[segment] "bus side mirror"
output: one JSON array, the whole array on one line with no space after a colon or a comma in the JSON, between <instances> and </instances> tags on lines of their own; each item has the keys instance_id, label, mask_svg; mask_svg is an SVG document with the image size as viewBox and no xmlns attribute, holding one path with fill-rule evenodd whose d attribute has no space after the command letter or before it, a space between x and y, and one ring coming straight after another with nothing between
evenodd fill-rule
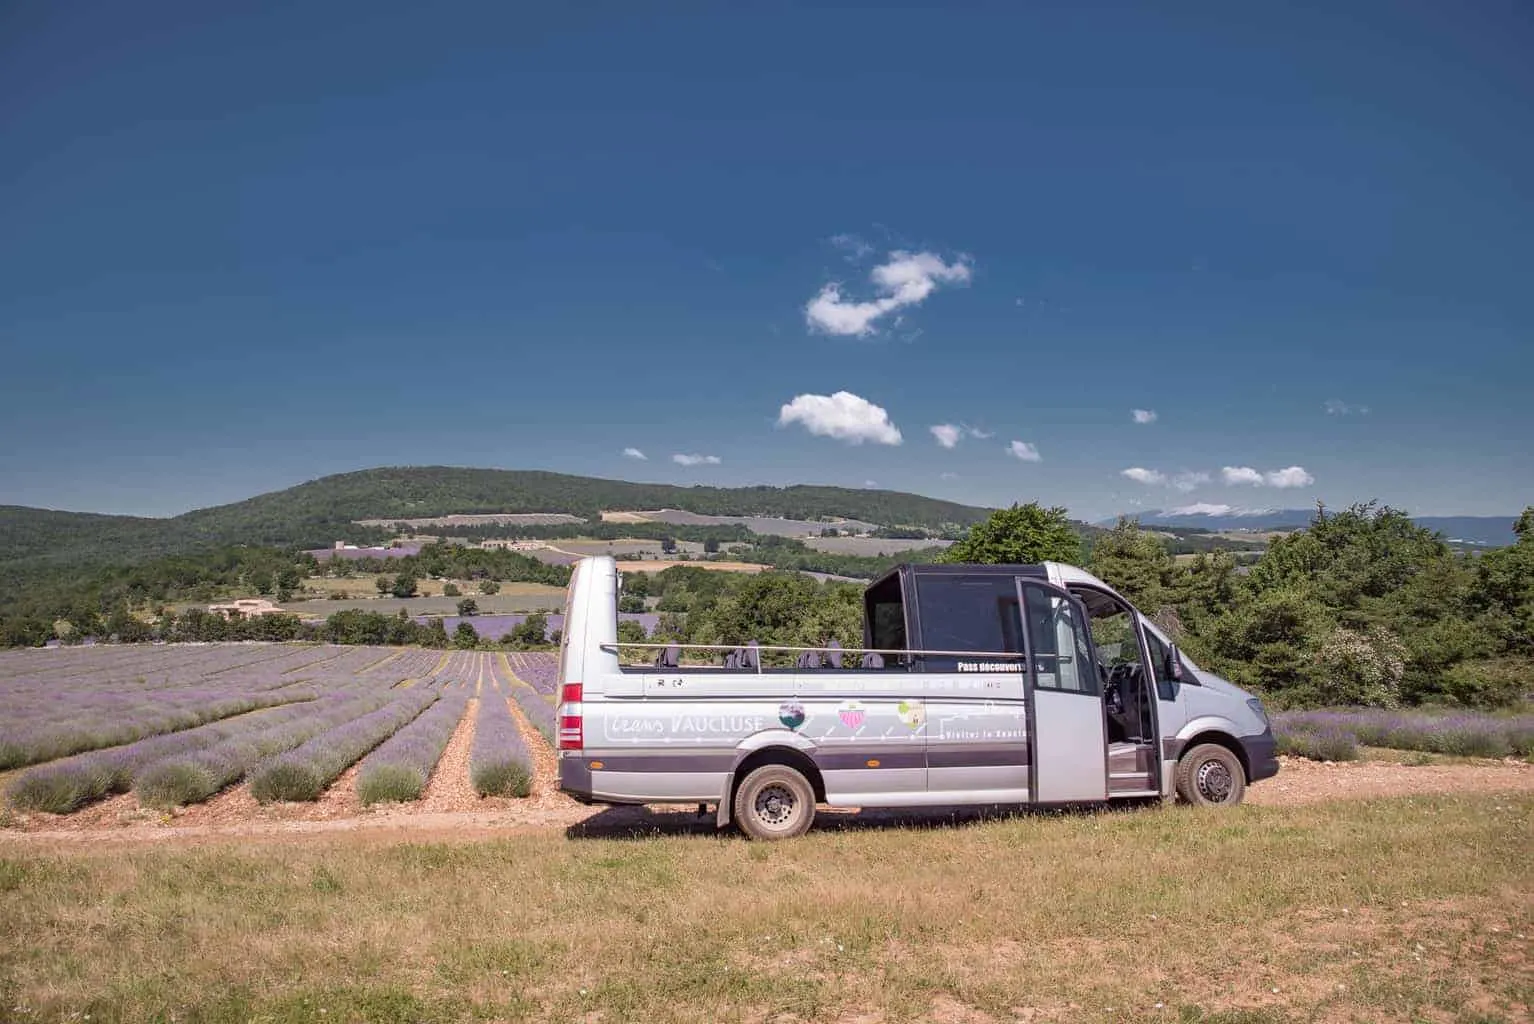
<instances>
[{"instance_id":1,"label":"bus side mirror","mask_svg":"<svg viewBox=\"0 0 1534 1024\"><path fill-rule=\"evenodd\" d=\"M1181 683L1184 678L1184 669L1177 646L1173 645L1169 647L1167 656L1166 677Z\"/></svg>"}]
</instances>

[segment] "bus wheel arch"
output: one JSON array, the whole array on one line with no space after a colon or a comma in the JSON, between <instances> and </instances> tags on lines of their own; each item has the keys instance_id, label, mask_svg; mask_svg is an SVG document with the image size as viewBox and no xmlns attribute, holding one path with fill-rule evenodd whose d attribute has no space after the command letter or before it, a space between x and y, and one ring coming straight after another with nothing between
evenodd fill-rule
<instances>
[{"instance_id":1,"label":"bus wheel arch","mask_svg":"<svg viewBox=\"0 0 1534 1024\"><path fill-rule=\"evenodd\" d=\"M773 765L789 768L799 773L808 783L817 802L825 802L826 795L823 777L811 757L803 751L785 745L771 745L750 752L736 766L730 776L718 809L716 824L721 828L730 823L741 785L755 770Z\"/></svg>"},{"instance_id":2,"label":"bus wheel arch","mask_svg":"<svg viewBox=\"0 0 1534 1024\"><path fill-rule=\"evenodd\" d=\"M1203 732L1187 741L1175 769L1176 795L1183 802L1198 806L1233 805L1241 802L1250 777L1250 768L1240 743L1229 735L1218 732Z\"/></svg>"}]
</instances>

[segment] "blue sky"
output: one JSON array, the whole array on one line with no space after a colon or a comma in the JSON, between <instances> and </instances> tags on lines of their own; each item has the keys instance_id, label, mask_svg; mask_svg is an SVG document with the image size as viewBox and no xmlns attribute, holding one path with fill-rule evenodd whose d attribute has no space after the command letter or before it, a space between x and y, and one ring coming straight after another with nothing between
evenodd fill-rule
<instances>
[{"instance_id":1,"label":"blue sky","mask_svg":"<svg viewBox=\"0 0 1534 1024\"><path fill-rule=\"evenodd\" d=\"M0 502L158 515L237 499L332 472L383 464L486 465L689 483L869 483L978 503L1044 500L1086 517L1193 503L1291 507L1377 498L1422 514L1509 514L1534 501L1534 62L1534 18L1523 3L1281 5L946 5L904 10L625 4L580 12L520 5L12 2L0 16Z\"/></svg>"}]
</instances>

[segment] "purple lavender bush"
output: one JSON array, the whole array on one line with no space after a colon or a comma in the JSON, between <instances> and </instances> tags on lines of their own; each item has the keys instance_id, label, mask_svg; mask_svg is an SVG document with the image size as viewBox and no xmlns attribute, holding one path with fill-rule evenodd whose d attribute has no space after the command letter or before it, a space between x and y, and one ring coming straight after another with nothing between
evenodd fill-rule
<instances>
[{"instance_id":1,"label":"purple lavender bush","mask_svg":"<svg viewBox=\"0 0 1534 1024\"><path fill-rule=\"evenodd\" d=\"M1277 731L1278 753L1319 761L1349 761L1358 759L1358 746L1356 736L1351 732L1335 726L1317 726L1319 727Z\"/></svg>"},{"instance_id":2,"label":"purple lavender bush","mask_svg":"<svg viewBox=\"0 0 1534 1024\"><path fill-rule=\"evenodd\" d=\"M317 735L385 706L399 695L400 691L382 691L324 701L324 707L314 706L313 714L249 734L239 735L192 753L165 758L145 767L135 778L134 791L144 806L167 808L203 801L240 779L264 758L295 748Z\"/></svg>"},{"instance_id":3,"label":"purple lavender bush","mask_svg":"<svg viewBox=\"0 0 1534 1024\"><path fill-rule=\"evenodd\" d=\"M260 710L180 732L157 736L107 750L94 751L31 768L13 782L6 796L19 809L65 814L106 796L130 791L138 772L146 765L177 755L193 753L242 734L251 734L302 720L315 712L316 703L304 702Z\"/></svg>"},{"instance_id":4,"label":"purple lavender bush","mask_svg":"<svg viewBox=\"0 0 1534 1024\"><path fill-rule=\"evenodd\" d=\"M551 746L555 745L557 729L555 709L542 695L525 686L513 685L510 692L529 721Z\"/></svg>"},{"instance_id":5,"label":"purple lavender bush","mask_svg":"<svg viewBox=\"0 0 1534 1024\"><path fill-rule=\"evenodd\" d=\"M439 697L439 691L430 688L401 691L396 699L382 708L337 726L284 753L275 756L258 766L251 774L251 793L259 802L314 800L346 769L418 716Z\"/></svg>"},{"instance_id":6,"label":"purple lavender bush","mask_svg":"<svg viewBox=\"0 0 1534 1024\"><path fill-rule=\"evenodd\" d=\"M1342 709L1336 710L1281 712L1274 715L1274 728L1282 747L1289 735L1348 732L1360 745L1443 754L1486 757L1529 756L1534 752L1534 715L1498 715L1468 712L1445 713L1392 711L1369 709Z\"/></svg>"},{"instance_id":7,"label":"purple lavender bush","mask_svg":"<svg viewBox=\"0 0 1534 1024\"><path fill-rule=\"evenodd\" d=\"M457 688L445 695L413 721L401 729L364 759L359 772L357 790L363 806L383 801L405 802L419 799L436 765L464 714L469 694L466 688Z\"/></svg>"},{"instance_id":8,"label":"purple lavender bush","mask_svg":"<svg viewBox=\"0 0 1534 1024\"><path fill-rule=\"evenodd\" d=\"M530 793L533 774L532 760L506 700L498 695L486 695L481 699L470 763L471 783L480 795L510 795L525 797Z\"/></svg>"}]
</instances>

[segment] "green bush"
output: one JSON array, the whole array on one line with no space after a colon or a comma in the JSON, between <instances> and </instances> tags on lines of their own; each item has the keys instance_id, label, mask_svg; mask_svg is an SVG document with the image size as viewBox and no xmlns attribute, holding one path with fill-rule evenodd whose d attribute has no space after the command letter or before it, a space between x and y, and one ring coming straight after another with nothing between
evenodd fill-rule
<instances>
[{"instance_id":1,"label":"green bush","mask_svg":"<svg viewBox=\"0 0 1534 1024\"><path fill-rule=\"evenodd\" d=\"M424 784L418 773L407 766L387 764L368 769L359 777L357 790L361 803L365 806L380 802L405 802L419 799L424 789Z\"/></svg>"},{"instance_id":2,"label":"green bush","mask_svg":"<svg viewBox=\"0 0 1534 1024\"><path fill-rule=\"evenodd\" d=\"M220 789L222 784L198 766L181 762L174 762L152 768L136 779L135 786L141 805L160 809L168 809L204 800Z\"/></svg>"},{"instance_id":3,"label":"green bush","mask_svg":"<svg viewBox=\"0 0 1534 1024\"><path fill-rule=\"evenodd\" d=\"M525 767L510 759L499 759L475 768L471 774L471 781L476 791L481 795L527 797L531 791L532 777Z\"/></svg>"}]
</instances>

